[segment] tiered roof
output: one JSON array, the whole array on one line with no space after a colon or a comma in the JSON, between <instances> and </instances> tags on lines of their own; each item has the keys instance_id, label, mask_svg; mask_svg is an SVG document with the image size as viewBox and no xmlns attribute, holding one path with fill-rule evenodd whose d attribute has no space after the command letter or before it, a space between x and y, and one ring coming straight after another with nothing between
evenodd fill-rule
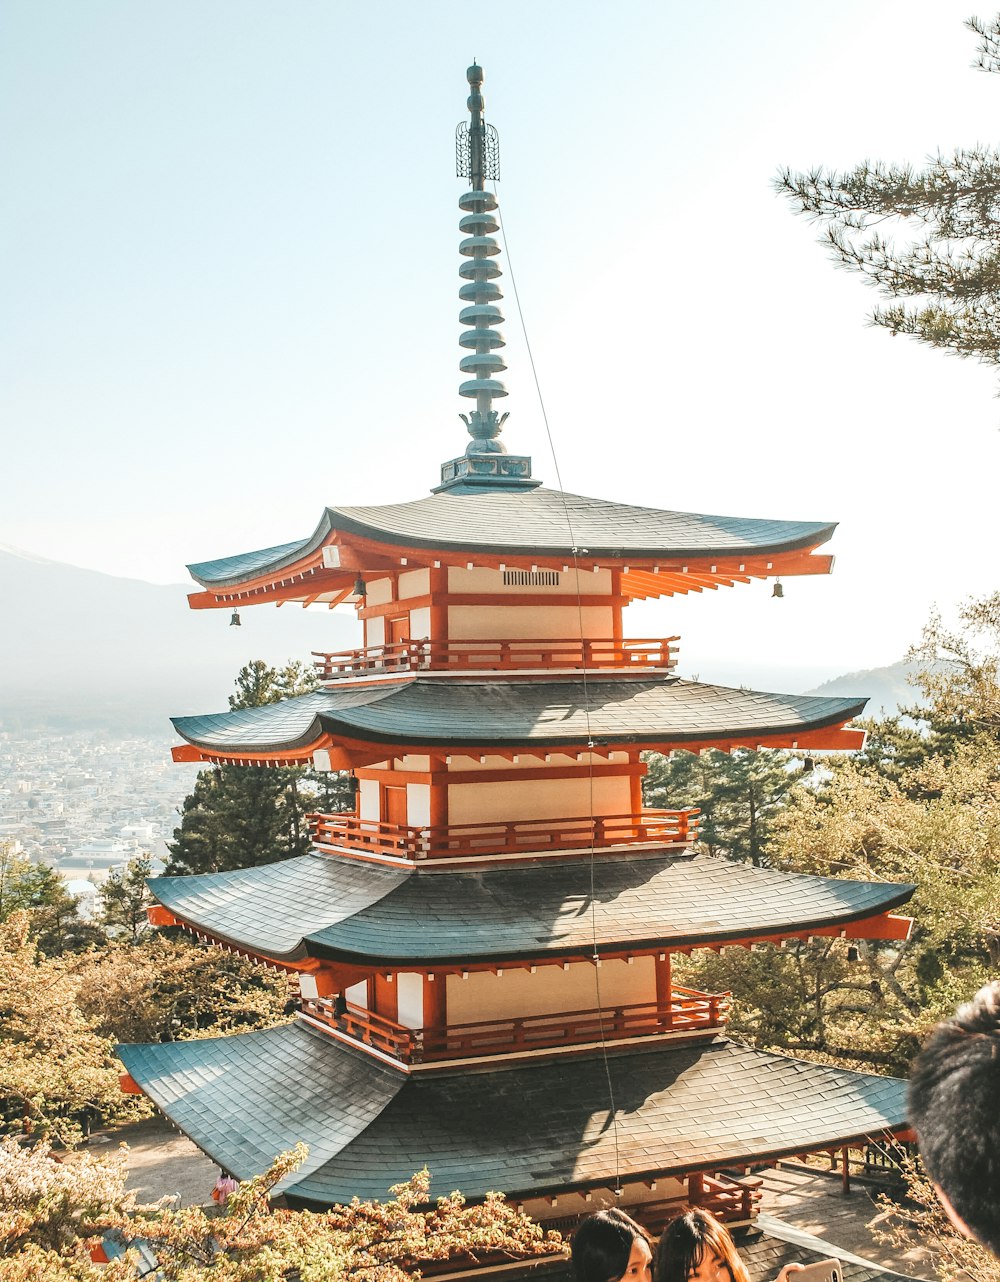
<instances>
[{"instance_id":1,"label":"tiered roof","mask_svg":"<svg viewBox=\"0 0 1000 1282\"><path fill-rule=\"evenodd\" d=\"M813 551L832 537L836 523L725 517L656 509L541 489L469 488L439 492L412 502L381 506L328 506L311 536L285 544L188 566L193 577L206 591L190 598L195 607L223 606L242 601L274 599L330 602L349 593L356 574L442 563L487 565L537 563L558 568L571 563L588 570L597 565L626 570L621 588L628 597L695 591L759 577L830 572L833 558Z\"/></svg>"},{"instance_id":2,"label":"tiered roof","mask_svg":"<svg viewBox=\"0 0 1000 1282\"><path fill-rule=\"evenodd\" d=\"M853 881L786 873L718 859L659 853L600 857L591 870L588 861L557 859L527 866L448 871L385 867L316 853L270 865L202 876L155 878L148 885L160 904L191 928L242 950L284 961L317 958L384 968L591 956L596 938L603 955L658 947L677 948L816 932L869 935L894 929L905 938L908 919L891 918L873 928L872 919L906 904L915 889L912 885Z\"/></svg>"},{"instance_id":3,"label":"tiered roof","mask_svg":"<svg viewBox=\"0 0 1000 1282\"><path fill-rule=\"evenodd\" d=\"M198 751L194 758L180 749L179 759L251 759L259 753L289 759L309 757L318 747L338 751L336 769L384 759L386 744L411 752L422 749L494 751L505 748L585 749L592 741L652 748L760 746L776 736L783 747L792 739L802 747L850 748L861 745L860 731L817 735L861 713L867 700L753 692L665 677L607 676L521 682L460 678L450 674L445 679L419 675L371 684L353 683L258 707L172 720L177 732Z\"/></svg>"},{"instance_id":4,"label":"tiered roof","mask_svg":"<svg viewBox=\"0 0 1000 1282\"><path fill-rule=\"evenodd\" d=\"M612 1174L633 1183L850 1143L905 1125L904 1083L752 1050L717 1037L720 995L702 995L709 1018L672 1021L669 951L820 935L904 939L909 923L891 913L910 898L914 887L787 874L667 849L645 831L622 842L585 837L575 853L470 846L450 867L352 845L329 824L328 849L261 868L151 882L161 915L209 939L311 976L300 1018L288 1026L219 1039L119 1048L133 1079L207 1154L242 1179L302 1140L310 1157L284 1184L289 1198L310 1206L377 1196L427 1164L440 1194L459 1186L471 1198L500 1186L517 1199L607 1186ZM833 558L816 552L835 531L832 523L708 516L611 502L548 490L532 477L530 459L506 454L492 400L503 396L496 230L496 198L483 188L496 156L482 115L481 68L472 67L462 246L462 396L473 400L466 453L442 466L442 485L428 497L402 504L329 507L310 537L189 567L202 590L190 599L195 608L229 607L265 601L364 605L370 583L388 579L365 617L385 613L387 594L412 625L417 609L435 617L427 647L448 645L449 610L511 605L511 599L451 590L449 568L529 571L508 585L532 589L528 606L579 606L600 604L613 619L612 662L635 660L619 646L623 602L786 575L830 572ZM404 782L407 770L361 768L425 756L434 788L477 787L476 770L498 756L511 762L501 784L515 788L547 756L571 758L550 774L615 771L637 783L640 749L859 746L860 732L842 728L866 701L737 690L673 678L660 645L660 674L529 670L496 675L468 671L469 662L490 666L488 653L471 650L449 669L400 676L376 656L389 632L379 622L375 645L330 688L263 707L176 719L180 759L281 764L316 758L330 768L359 768L363 786ZM469 971L578 962L624 964L653 952L652 1024L623 1023L617 1047L600 1009L570 1041L521 1039L494 1044L447 1040L447 987ZM426 993L423 1030L383 1020L422 1045L412 1054L347 1025L345 988L366 980L375 991L405 975ZM577 575L548 601L541 569ZM594 660L582 635L565 668L580 668ZM406 597L398 578L421 569L420 598ZM588 596L582 571L605 570L599 593ZM451 770L453 757L478 756L473 771ZM609 1117L609 1070L614 1083L615 1125ZM538 836L531 819L522 822L528 843Z\"/></svg>"},{"instance_id":5,"label":"tiered roof","mask_svg":"<svg viewBox=\"0 0 1000 1282\"><path fill-rule=\"evenodd\" d=\"M309 1158L285 1183L282 1190L297 1203L316 1206L384 1196L387 1188L427 1165L432 1174L434 1197L458 1188L473 1199L499 1187L516 1199L607 1185L617 1163L623 1180L732 1166L807 1150L854 1143L905 1125L905 1082L755 1051L726 1040L684 1047L658 1047L612 1055L618 1137L608 1119L608 1079L600 1054L562 1061L408 1075L299 1022L263 1032L216 1039L119 1048L123 1063L157 1105L210 1156L241 1179L257 1173L300 1139L309 1145ZM234 1102L239 1099L238 1123L234 1124Z\"/></svg>"}]
</instances>

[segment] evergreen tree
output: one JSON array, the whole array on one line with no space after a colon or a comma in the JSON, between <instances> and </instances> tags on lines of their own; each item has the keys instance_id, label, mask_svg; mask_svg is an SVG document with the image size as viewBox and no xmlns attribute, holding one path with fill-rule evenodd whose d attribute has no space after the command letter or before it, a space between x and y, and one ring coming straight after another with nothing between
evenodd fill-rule
<instances>
[{"instance_id":1,"label":"evergreen tree","mask_svg":"<svg viewBox=\"0 0 1000 1282\"><path fill-rule=\"evenodd\" d=\"M305 816L316 807L322 777L302 767L278 768L224 765L199 772L194 789L182 805L181 821L168 848L171 856L167 871L171 874L214 872L264 864L305 853L309 848L309 834ZM307 693L316 686L314 674L296 660L277 670L256 659L241 669L236 679L236 693L228 698L231 710L260 706ZM336 799L339 790L326 785L327 795Z\"/></svg>"},{"instance_id":2,"label":"evergreen tree","mask_svg":"<svg viewBox=\"0 0 1000 1282\"><path fill-rule=\"evenodd\" d=\"M736 860L746 860L758 866L768 863L773 844L773 820L803 778L792 753L741 749L729 754L714 749L698 754L679 751L667 756L651 752L647 759L649 771L643 785L646 805L674 809L691 806L699 808L699 841L710 853Z\"/></svg>"},{"instance_id":3,"label":"evergreen tree","mask_svg":"<svg viewBox=\"0 0 1000 1282\"><path fill-rule=\"evenodd\" d=\"M49 864L36 864L16 853L11 843L3 841L0 845L0 924L17 912L27 911L30 937L44 955L55 956L84 949L102 941L101 932L80 918L77 901L68 891L61 876Z\"/></svg>"},{"instance_id":4,"label":"evergreen tree","mask_svg":"<svg viewBox=\"0 0 1000 1282\"><path fill-rule=\"evenodd\" d=\"M120 933L132 943L137 943L149 930L145 906L151 901L145 885L151 871L151 863L148 854L137 859L131 860L124 869L111 871L101 888L101 923L109 932Z\"/></svg>"},{"instance_id":5,"label":"evergreen tree","mask_svg":"<svg viewBox=\"0 0 1000 1282\"><path fill-rule=\"evenodd\" d=\"M905 300L874 309L870 323L985 363L1000 364L1000 153L996 148L977 146L935 156L924 168L867 162L842 173L820 167L803 174L784 168L775 184L803 214L824 225L824 239L837 263L864 276L888 300ZM1000 15L988 24L972 17L965 25L980 37L978 68L990 73L1000 72Z\"/></svg>"}]
</instances>

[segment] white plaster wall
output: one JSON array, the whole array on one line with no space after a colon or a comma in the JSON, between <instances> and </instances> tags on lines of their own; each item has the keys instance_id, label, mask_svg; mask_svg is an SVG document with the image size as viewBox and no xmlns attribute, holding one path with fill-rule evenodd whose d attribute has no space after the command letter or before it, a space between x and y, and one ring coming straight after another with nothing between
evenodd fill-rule
<instances>
[{"instance_id":1,"label":"white plaster wall","mask_svg":"<svg viewBox=\"0 0 1000 1282\"><path fill-rule=\"evenodd\" d=\"M406 754L402 757L400 768L405 771L429 771L430 767L430 759L428 755Z\"/></svg>"},{"instance_id":2,"label":"white plaster wall","mask_svg":"<svg viewBox=\"0 0 1000 1282\"><path fill-rule=\"evenodd\" d=\"M411 1028L419 1028L423 1026L423 978L421 974L403 973L396 975L398 1009L397 1022Z\"/></svg>"},{"instance_id":3,"label":"white plaster wall","mask_svg":"<svg viewBox=\"0 0 1000 1282\"><path fill-rule=\"evenodd\" d=\"M558 595L565 596L610 594L612 587L611 570L601 569L597 571L580 571L578 577L576 571L559 572L559 583L555 585L503 585L503 571L484 568L467 569L458 567L450 567L448 571L448 590L452 593L508 593L512 595L531 594L548 597Z\"/></svg>"},{"instance_id":4,"label":"white plaster wall","mask_svg":"<svg viewBox=\"0 0 1000 1282\"><path fill-rule=\"evenodd\" d=\"M629 759L628 753L624 751L611 751L607 757L583 752L578 760L577 754L558 751L538 756L523 754L514 754L518 757L514 764L522 771L539 770L555 767L585 767L589 759L596 765L627 763ZM497 769L509 769L512 765L508 758L485 754L482 762L478 756L468 756L457 753L449 757L449 770L467 772L480 770L484 772Z\"/></svg>"},{"instance_id":5,"label":"white plaster wall","mask_svg":"<svg viewBox=\"0 0 1000 1282\"><path fill-rule=\"evenodd\" d=\"M344 990L344 994L348 1002L364 1009L368 1009L368 989L366 981L362 981L357 984L350 986Z\"/></svg>"},{"instance_id":6,"label":"white plaster wall","mask_svg":"<svg viewBox=\"0 0 1000 1282\"><path fill-rule=\"evenodd\" d=\"M430 572L427 568L400 573L398 582L399 599L405 599L429 594L430 588Z\"/></svg>"},{"instance_id":7,"label":"white plaster wall","mask_svg":"<svg viewBox=\"0 0 1000 1282\"><path fill-rule=\"evenodd\" d=\"M538 966L535 973L523 969L507 970L499 977L491 973L472 972L466 980L452 974L447 977L447 1005L449 1025L495 1019L499 1020L529 1015L596 1009L598 1005L594 966L589 963L573 963L566 972L558 965ZM631 966L625 961L604 961L599 969L601 1007L607 1010L617 1005L655 1001L656 994L654 958L635 958Z\"/></svg>"},{"instance_id":8,"label":"white plaster wall","mask_svg":"<svg viewBox=\"0 0 1000 1282\"><path fill-rule=\"evenodd\" d=\"M533 779L526 777L511 782L475 783L450 785L448 792L448 816L450 824L502 821L557 819L588 816L592 812L597 815L615 815L631 813L629 777L594 778L592 795L586 775L572 779Z\"/></svg>"},{"instance_id":9,"label":"white plaster wall","mask_svg":"<svg viewBox=\"0 0 1000 1282\"><path fill-rule=\"evenodd\" d=\"M358 813L361 818L371 820L378 820L380 816L380 793L378 780L359 779Z\"/></svg>"},{"instance_id":10,"label":"white plaster wall","mask_svg":"<svg viewBox=\"0 0 1000 1282\"><path fill-rule=\"evenodd\" d=\"M316 979L314 975L306 973L299 973L299 984L301 996L305 999L310 999L315 1000L318 996L318 991Z\"/></svg>"},{"instance_id":11,"label":"white plaster wall","mask_svg":"<svg viewBox=\"0 0 1000 1282\"><path fill-rule=\"evenodd\" d=\"M422 640L430 637L431 627L430 619L431 615L430 607L420 607L410 611L409 620L409 634L411 640Z\"/></svg>"},{"instance_id":12,"label":"white plaster wall","mask_svg":"<svg viewBox=\"0 0 1000 1282\"><path fill-rule=\"evenodd\" d=\"M385 636L385 619L381 616L364 620L365 632L365 646L376 646L384 644Z\"/></svg>"},{"instance_id":13,"label":"white plaster wall","mask_svg":"<svg viewBox=\"0 0 1000 1282\"><path fill-rule=\"evenodd\" d=\"M430 825L430 787L425 784L408 783L406 787L407 793L407 824L414 826Z\"/></svg>"},{"instance_id":14,"label":"white plaster wall","mask_svg":"<svg viewBox=\"0 0 1000 1282\"><path fill-rule=\"evenodd\" d=\"M365 602L368 606L372 606L385 604L392 600L392 581L388 578L382 578L366 582L366 591Z\"/></svg>"},{"instance_id":15,"label":"white plaster wall","mask_svg":"<svg viewBox=\"0 0 1000 1282\"><path fill-rule=\"evenodd\" d=\"M584 637L611 639L613 632L613 607L584 606L581 612L574 604L565 605L451 606L448 611L449 638L453 640L553 638L563 640L580 637L581 613Z\"/></svg>"}]
</instances>

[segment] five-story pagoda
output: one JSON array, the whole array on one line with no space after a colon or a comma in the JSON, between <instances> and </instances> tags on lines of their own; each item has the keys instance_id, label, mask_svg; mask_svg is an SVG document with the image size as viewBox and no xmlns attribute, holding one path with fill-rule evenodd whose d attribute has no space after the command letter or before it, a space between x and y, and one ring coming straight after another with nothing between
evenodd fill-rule
<instances>
[{"instance_id":1,"label":"five-story pagoda","mask_svg":"<svg viewBox=\"0 0 1000 1282\"><path fill-rule=\"evenodd\" d=\"M307 856L229 873L152 880L153 918L298 975L302 1002L293 1024L241 1036L119 1049L131 1081L222 1167L245 1179L301 1139L310 1155L283 1190L294 1204L314 1206L376 1196L426 1163L438 1194L459 1186L471 1198L500 1186L542 1220L583 1214L607 1191L652 1223L682 1200L707 1202L733 1219L748 1216L751 1193L719 1171L785 1154L840 1146L905 1126L902 1083L751 1050L725 1038L726 997L679 988L670 977L674 953L825 935L853 939L905 938L910 922L891 913L910 898L913 887L786 874L695 854L697 813L642 806L643 751L786 747L806 751L857 746L861 732L844 727L865 701L758 693L684 681L673 675L675 638L626 639L622 611L629 601L772 577L829 572L831 524L708 516L632 506L548 490L532 477L530 459L506 453L494 401L504 396L496 201L484 182L496 176L496 134L482 119L481 68L469 68L471 122L459 130L459 173L471 182L461 200L462 395L476 404L465 419L472 440L429 497L396 506L328 508L310 538L190 567L200 587L192 607L233 609L270 601L353 605L365 628L361 649L317 656L318 691L264 707L176 720L179 760L350 770L358 783L353 813L315 816L314 849Z\"/></svg>"}]
</instances>

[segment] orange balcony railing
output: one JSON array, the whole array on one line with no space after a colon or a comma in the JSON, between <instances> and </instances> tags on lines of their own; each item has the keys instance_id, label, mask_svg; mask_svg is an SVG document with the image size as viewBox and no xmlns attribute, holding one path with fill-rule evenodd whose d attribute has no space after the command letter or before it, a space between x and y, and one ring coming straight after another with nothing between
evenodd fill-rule
<instances>
[{"instance_id":1,"label":"orange balcony railing","mask_svg":"<svg viewBox=\"0 0 1000 1282\"><path fill-rule=\"evenodd\" d=\"M507 671L531 669L585 669L668 670L676 665L678 636L668 638L616 640L612 639L422 640L404 640L342 652L313 652L315 669L321 682L363 675L420 671L465 671L474 670Z\"/></svg>"},{"instance_id":2,"label":"orange balcony railing","mask_svg":"<svg viewBox=\"0 0 1000 1282\"><path fill-rule=\"evenodd\" d=\"M302 1012L320 1022L407 1063L415 1063L493 1055L673 1033L709 1031L723 1027L728 1017L730 993L708 994L674 986L668 1003L613 1004L602 1011L591 1009L449 1025L444 1028L409 1028L378 1014L347 1003L345 1012L338 1015L333 1001L322 998L302 1000Z\"/></svg>"},{"instance_id":3,"label":"orange balcony railing","mask_svg":"<svg viewBox=\"0 0 1000 1282\"><path fill-rule=\"evenodd\" d=\"M332 846L417 860L422 859L574 849L645 843L688 845L697 840L698 809L669 810L649 808L637 814L457 824L437 826L417 826L364 819L351 813L313 814L309 817L316 846Z\"/></svg>"}]
</instances>

